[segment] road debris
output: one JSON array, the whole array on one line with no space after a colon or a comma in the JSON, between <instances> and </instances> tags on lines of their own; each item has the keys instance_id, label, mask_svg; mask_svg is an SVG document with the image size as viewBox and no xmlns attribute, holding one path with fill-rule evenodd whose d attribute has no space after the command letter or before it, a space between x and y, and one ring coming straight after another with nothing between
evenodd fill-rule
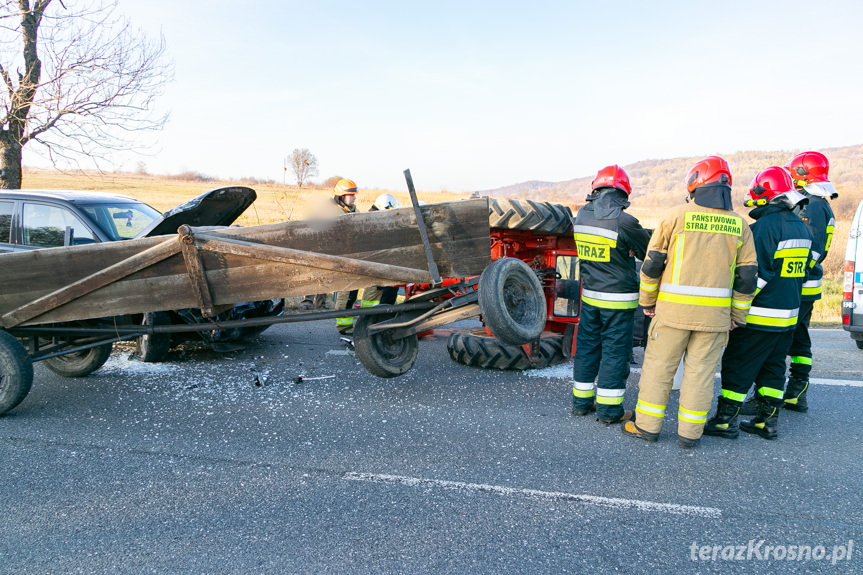
<instances>
[{"instance_id":1,"label":"road debris","mask_svg":"<svg viewBox=\"0 0 863 575\"><path fill-rule=\"evenodd\" d=\"M258 387L266 386L269 373L269 371L259 371L253 367L250 371L253 375L253 384Z\"/></svg>"},{"instance_id":2,"label":"road debris","mask_svg":"<svg viewBox=\"0 0 863 575\"><path fill-rule=\"evenodd\" d=\"M309 381L329 379L335 378L335 375L322 376L314 377L305 377L301 375L295 378L294 378L293 382L297 384Z\"/></svg>"}]
</instances>

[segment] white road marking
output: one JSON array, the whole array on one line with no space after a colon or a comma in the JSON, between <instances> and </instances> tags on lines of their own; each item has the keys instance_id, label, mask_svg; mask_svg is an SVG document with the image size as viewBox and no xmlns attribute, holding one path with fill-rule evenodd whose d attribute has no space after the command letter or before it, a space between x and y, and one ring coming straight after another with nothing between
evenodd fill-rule
<instances>
[{"instance_id":1,"label":"white road marking","mask_svg":"<svg viewBox=\"0 0 863 575\"><path fill-rule=\"evenodd\" d=\"M858 387L863 387L863 381L850 380L828 379L810 379L810 384L815 385L843 386Z\"/></svg>"},{"instance_id":2,"label":"white road marking","mask_svg":"<svg viewBox=\"0 0 863 575\"><path fill-rule=\"evenodd\" d=\"M340 350L337 349L327 350L326 355L333 355L344 356L353 355L353 352L349 350L346 349Z\"/></svg>"},{"instance_id":3,"label":"white road marking","mask_svg":"<svg viewBox=\"0 0 863 575\"><path fill-rule=\"evenodd\" d=\"M611 498L589 495L542 491L530 489L521 489L484 484L478 484L381 474L347 472L344 476L346 480L396 484L412 487L433 487L452 490L490 493L508 496L523 496L547 499L569 501L619 509L632 509L711 518L720 518L723 512L717 508L661 503L629 499Z\"/></svg>"},{"instance_id":4,"label":"white road marking","mask_svg":"<svg viewBox=\"0 0 863 575\"><path fill-rule=\"evenodd\" d=\"M529 370L525 372L527 376L534 377L566 379L572 380L572 365L567 363L539 370ZM813 385L844 386L855 387L863 387L863 381L857 380L811 378L809 382ZM630 372L636 374L641 374L641 367L634 367L630 367ZM718 379L721 373L716 373L715 375Z\"/></svg>"}]
</instances>

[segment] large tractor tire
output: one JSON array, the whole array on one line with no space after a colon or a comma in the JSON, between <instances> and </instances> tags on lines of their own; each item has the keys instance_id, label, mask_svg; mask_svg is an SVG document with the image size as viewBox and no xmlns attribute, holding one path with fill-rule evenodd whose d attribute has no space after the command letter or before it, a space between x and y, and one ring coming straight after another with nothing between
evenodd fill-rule
<instances>
[{"instance_id":1,"label":"large tractor tire","mask_svg":"<svg viewBox=\"0 0 863 575\"><path fill-rule=\"evenodd\" d=\"M171 334L167 333L155 333L153 334L145 334L138 337L136 341L136 356L143 362L163 362L167 357L172 343ZM151 325L170 325L172 322L171 315L166 312L152 312L143 314L142 325L146 326Z\"/></svg>"},{"instance_id":2,"label":"large tractor tire","mask_svg":"<svg viewBox=\"0 0 863 575\"><path fill-rule=\"evenodd\" d=\"M64 377L73 378L84 377L100 368L109 359L112 349L112 344L108 343L80 351L47 359L43 362L47 368L58 375Z\"/></svg>"},{"instance_id":3,"label":"large tractor tire","mask_svg":"<svg viewBox=\"0 0 863 575\"><path fill-rule=\"evenodd\" d=\"M560 334L545 336L540 338L539 358L533 364L529 356L521 346L508 345L491 336L482 328L456 330L451 333L447 342L447 349L451 358L455 361L465 365L489 369L512 370L542 369L562 362L567 358L564 354L564 336Z\"/></svg>"},{"instance_id":4,"label":"large tractor tire","mask_svg":"<svg viewBox=\"0 0 863 575\"><path fill-rule=\"evenodd\" d=\"M404 374L413 367L418 355L418 338L416 334L400 339L393 338L389 329L370 334L368 326L387 319L392 316L386 314L376 315L361 316L355 319L353 334L355 353L367 371L380 378L391 378Z\"/></svg>"},{"instance_id":5,"label":"large tractor tire","mask_svg":"<svg viewBox=\"0 0 863 575\"><path fill-rule=\"evenodd\" d=\"M532 269L524 262L515 258L504 258L493 262L481 273L478 289L478 301L484 322L493 335L506 344L519 346L537 339L544 329L546 320L546 303L542 284Z\"/></svg>"},{"instance_id":6,"label":"large tractor tire","mask_svg":"<svg viewBox=\"0 0 863 575\"><path fill-rule=\"evenodd\" d=\"M16 338L3 331L0 331L0 415L4 414L18 405L27 395L31 389L33 377L33 367L27 351Z\"/></svg>"},{"instance_id":7,"label":"large tractor tire","mask_svg":"<svg viewBox=\"0 0 863 575\"><path fill-rule=\"evenodd\" d=\"M501 199L489 198L489 226L495 228L532 231L542 233L564 235L572 234L572 213L569 207L558 204L519 199Z\"/></svg>"}]
</instances>

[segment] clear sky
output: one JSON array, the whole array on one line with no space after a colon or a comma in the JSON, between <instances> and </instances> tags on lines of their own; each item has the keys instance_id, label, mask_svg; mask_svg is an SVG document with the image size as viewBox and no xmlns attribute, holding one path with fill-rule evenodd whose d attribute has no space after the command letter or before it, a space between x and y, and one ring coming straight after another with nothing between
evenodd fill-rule
<instances>
[{"instance_id":1,"label":"clear sky","mask_svg":"<svg viewBox=\"0 0 863 575\"><path fill-rule=\"evenodd\" d=\"M155 156L143 158L152 174L190 170L221 177L283 178L283 159L295 148L309 148L319 160L320 180L336 175L355 179L360 186L404 190L403 169L410 168L418 189L464 191L492 188L528 180L558 181L589 175L606 164L749 150L789 150L863 144L863 1L591 1L531 2L262 0L247 2L220 0L121 0L120 9L150 34L164 33L177 76L160 102L172 113ZM117 168L134 170L135 159Z\"/></svg>"}]
</instances>

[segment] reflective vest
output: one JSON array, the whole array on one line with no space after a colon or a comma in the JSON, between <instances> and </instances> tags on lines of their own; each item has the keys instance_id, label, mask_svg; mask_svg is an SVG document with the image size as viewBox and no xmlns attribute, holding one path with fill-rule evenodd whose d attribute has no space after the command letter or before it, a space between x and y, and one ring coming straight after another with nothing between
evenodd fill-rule
<instances>
[{"instance_id":1,"label":"reflective vest","mask_svg":"<svg viewBox=\"0 0 863 575\"><path fill-rule=\"evenodd\" d=\"M668 211L651 238L646 259L641 269L640 304L645 307L655 307L657 317L666 325L679 329L713 332L728 331L732 320L743 325L754 295L757 260L750 228L741 216L730 210L704 207L691 203L678 206Z\"/></svg>"},{"instance_id":2,"label":"reflective vest","mask_svg":"<svg viewBox=\"0 0 863 575\"><path fill-rule=\"evenodd\" d=\"M635 309L638 305L638 281L635 258L629 254L633 253L640 259L644 258L650 235L649 231L642 228L636 218L622 211L618 217L609 219L599 219L591 202L579 210L573 222L573 228L579 259L582 284L582 301L596 307L608 309Z\"/></svg>"},{"instance_id":3,"label":"reflective vest","mask_svg":"<svg viewBox=\"0 0 863 575\"><path fill-rule=\"evenodd\" d=\"M755 243L758 261L758 273L756 294L746 320L746 327L762 331L789 331L795 329L801 300L801 289L807 280L810 269L812 239L806 226L800 218L783 205L768 205L751 210L750 215L757 220L751 227Z\"/></svg>"}]
</instances>

